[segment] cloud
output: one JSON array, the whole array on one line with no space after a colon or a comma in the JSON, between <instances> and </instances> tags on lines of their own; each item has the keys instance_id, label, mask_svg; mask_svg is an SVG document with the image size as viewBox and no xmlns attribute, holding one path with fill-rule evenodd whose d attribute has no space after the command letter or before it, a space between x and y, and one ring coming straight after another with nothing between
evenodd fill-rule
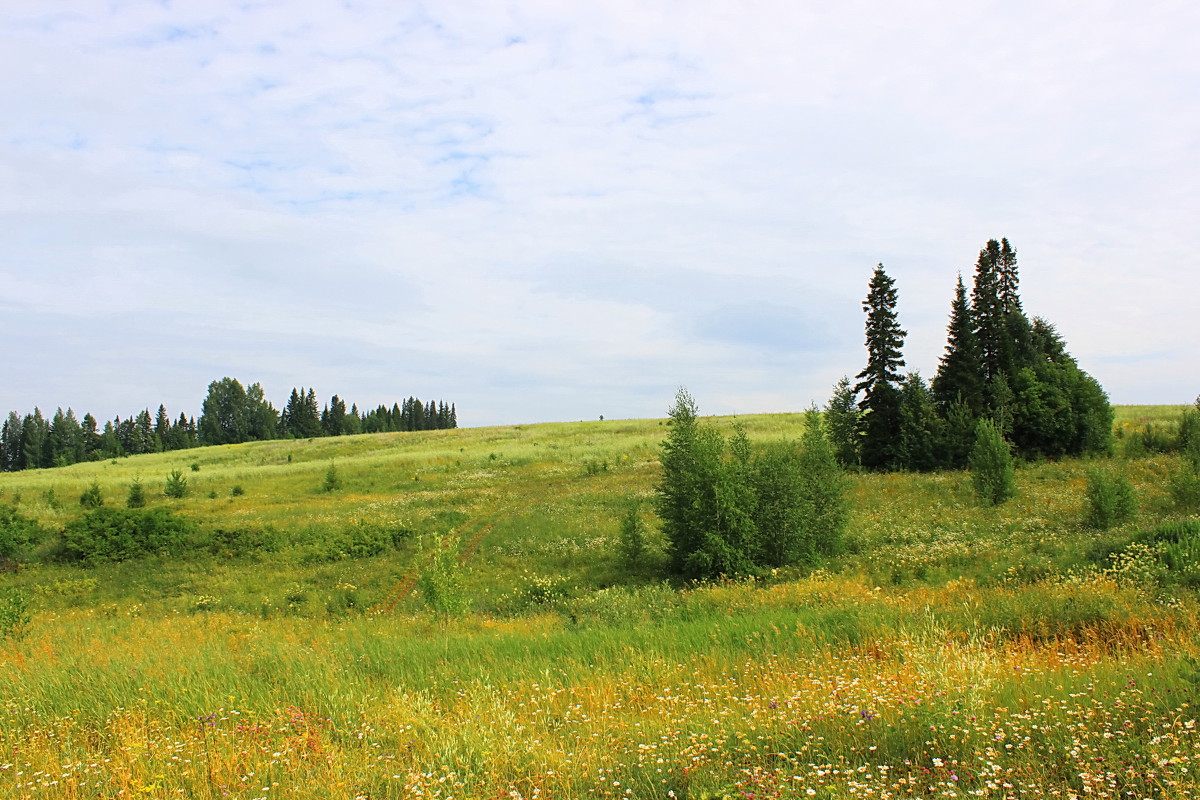
<instances>
[{"instance_id":1,"label":"cloud","mask_svg":"<svg viewBox=\"0 0 1200 800\"><path fill-rule=\"evenodd\" d=\"M1185 308L1162 299L1185 279L1197 245L1193 216L1200 75L1189 36L1200 10L1171 2L1077 10L1031 3L785 5L770 2L561 5L556 3L237 4L188 1L147 5L68 2L52 14L31 6L0 11L0 70L22 77L1 86L0 157L0 278L6 287L0 335L21 344L14 379L0 389L0 408L69 404L109 417L172 395L197 407L207 381L232 372L282 398L300 383L374 404L413 394L451 398L468 424L662 413L675 387L685 383L711 412L801 409L862 365L861 301L876 261L897 278L910 365L931 376L941 350L956 271L968 275L986 238L1007 235L1020 250L1026 307L1053 320L1116 399L1175 401L1200 357L1178 343L1191 324ZM92 342L87 381L69 387L46 366Z\"/></svg>"}]
</instances>

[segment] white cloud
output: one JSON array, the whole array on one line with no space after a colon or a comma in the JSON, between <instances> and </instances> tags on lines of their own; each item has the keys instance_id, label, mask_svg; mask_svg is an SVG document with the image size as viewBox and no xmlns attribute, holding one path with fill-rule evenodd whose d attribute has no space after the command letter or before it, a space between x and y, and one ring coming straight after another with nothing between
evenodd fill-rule
<instances>
[{"instance_id":1,"label":"white cloud","mask_svg":"<svg viewBox=\"0 0 1200 800\"><path fill-rule=\"evenodd\" d=\"M1170 294L1194 271L1199 77L1190 35L1200 17L1192 4L878 3L560 3L96 4L75 0L48 14L32 6L0 12L0 70L22 77L0 86L0 235L1 335L20 346L15 379L0 389L0 409L69 404L108 416L171 397L195 412L207 382L228 373L264 384L280 401L300 383L371 405L415 393L455 400L468 424L662 413L676 385L687 384L708 412L800 409L861 366L861 297L877 260L897 278L910 364L930 376L939 354L956 270L969 273L985 239L1005 234L1021 250L1026 307L1057 322L1076 353L1120 401L1176 401L1200 363L1185 335L1195 324ZM63 383L57 365L81 342L91 343L87 381Z\"/></svg>"}]
</instances>

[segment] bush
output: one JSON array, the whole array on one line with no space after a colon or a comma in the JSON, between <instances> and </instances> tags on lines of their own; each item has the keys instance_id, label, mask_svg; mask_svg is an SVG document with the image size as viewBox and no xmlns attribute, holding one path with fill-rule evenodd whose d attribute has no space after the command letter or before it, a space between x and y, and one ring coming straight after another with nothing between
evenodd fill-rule
<instances>
[{"instance_id":1,"label":"bush","mask_svg":"<svg viewBox=\"0 0 1200 800\"><path fill-rule=\"evenodd\" d=\"M1016 495L1015 474L1009 445L1004 439L995 423L989 419L983 419L977 424L975 442L969 457L969 463L972 481L977 496L987 505L999 505Z\"/></svg>"},{"instance_id":2,"label":"bush","mask_svg":"<svg viewBox=\"0 0 1200 800\"><path fill-rule=\"evenodd\" d=\"M8 588L0 591L0 640L12 638L17 639L21 638L24 634L30 621L27 597L17 588Z\"/></svg>"},{"instance_id":3,"label":"bush","mask_svg":"<svg viewBox=\"0 0 1200 800\"><path fill-rule=\"evenodd\" d=\"M12 506L0 506L0 559L8 560L16 558L24 553L28 548L37 543L44 537L45 533L35 521L24 518Z\"/></svg>"},{"instance_id":4,"label":"bush","mask_svg":"<svg viewBox=\"0 0 1200 800\"><path fill-rule=\"evenodd\" d=\"M324 492L332 492L341 488L341 482L336 469L335 465L331 462L327 470L323 487Z\"/></svg>"},{"instance_id":5,"label":"bush","mask_svg":"<svg viewBox=\"0 0 1200 800\"><path fill-rule=\"evenodd\" d=\"M173 470L166 480L164 488L164 496L175 499L180 499L185 497L188 491L187 480L183 475L182 470Z\"/></svg>"},{"instance_id":6,"label":"bush","mask_svg":"<svg viewBox=\"0 0 1200 800\"><path fill-rule=\"evenodd\" d=\"M99 483L94 481L80 496L79 500L81 507L93 509L101 507L104 502Z\"/></svg>"},{"instance_id":7,"label":"bush","mask_svg":"<svg viewBox=\"0 0 1200 800\"><path fill-rule=\"evenodd\" d=\"M1171 476L1168 488L1174 503L1178 510L1187 513L1195 513L1200 512L1200 474L1185 467Z\"/></svg>"},{"instance_id":8,"label":"bush","mask_svg":"<svg viewBox=\"0 0 1200 800\"><path fill-rule=\"evenodd\" d=\"M418 586L428 607L438 615L447 616L460 616L466 612L469 606L469 601L463 590L457 558L458 548L458 540L453 540L441 546L436 546L428 565L422 572L418 580Z\"/></svg>"},{"instance_id":9,"label":"bush","mask_svg":"<svg viewBox=\"0 0 1200 800\"><path fill-rule=\"evenodd\" d=\"M283 537L273 528L245 527L247 528L217 528L208 535L206 546L210 553L228 557L249 555L258 553L278 551L282 545Z\"/></svg>"},{"instance_id":10,"label":"bush","mask_svg":"<svg viewBox=\"0 0 1200 800\"><path fill-rule=\"evenodd\" d=\"M139 479L135 479L130 486L126 502L127 507L132 509L143 508L146 504L146 499L144 489Z\"/></svg>"},{"instance_id":11,"label":"bush","mask_svg":"<svg viewBox=\"0 0 1200 800\"><path fill-rule=\"evenodd\" d=\"M1125 475L1097 469L1088 472L1086 493L1088 506L1085 523L1090 528L1104 530L1128 520L1136 513L1137 507L1133 489Z\"/></svg>"},{"instance_id":12,"label":"bush","mask_svg":"<svg viewBox=\"0 0 1200 800\"><path fill-rule=\"evenodd\" d=\"M618 536L618 554L621 561L626 567L634 569L641 565L646 549L646 526L641 514L641 504L633 501L622 521Z\"/></svg>"},{"instance_id":13,"label":"bush","mask_svg":"<svg viewBox=\"0 0 1200 800\"><path fill-rule=\"evenodd\" d=\"M195 528L190 521L165 509L141 510L102 507L87 513L82 517L68 522L63 531L62 558L97 563L129 560L160 553L179 554L194 546L193 535Z\"/></svg>"},{"instance_id":14,"label":"bush","mask_svg":"<svg viewBox=\"0 0 1200 800\"><path fill-rule=\"evenodd\" d=\"M392 527L364 521L360 521L340 529L314 529L315 541L305 549L300 560L305 563L314 563L371 557L381 555L397 547L403 541L412 536L409 530L398 527Z\"/></svg>"}]
</instances>

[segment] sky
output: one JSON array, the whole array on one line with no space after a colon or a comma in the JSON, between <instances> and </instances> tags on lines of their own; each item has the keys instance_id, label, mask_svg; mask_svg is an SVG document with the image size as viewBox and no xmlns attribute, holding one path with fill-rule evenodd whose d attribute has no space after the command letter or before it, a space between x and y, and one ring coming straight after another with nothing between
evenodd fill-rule
<instances>
[{"instance_id":1,"label":"sky","mask_svg":"<svg viewBox=\"0 0 1200 800\"><path fill-rule=\"evenodd\" d=\"M877 262L896 280L907 367L934 376L958 273L968 281L985 241L1006 236L1018 251L1024 309L1054 322L1080 364L1121 404L1190 403L1200 391L1195 291L1200 245L1200 5L1193 2L870 2L653 2L208 0L0 2L0 414L71 407L104 420L164 404L171 416L198 414L209 383L226 376L261 384L279 409L300 385L368 408L413 396L456 403L460 426L665 416L678 387L687 387L704 415L795 411L826 402L836 381L865 365L863 298Z\"/></svg>"}]
</instances>

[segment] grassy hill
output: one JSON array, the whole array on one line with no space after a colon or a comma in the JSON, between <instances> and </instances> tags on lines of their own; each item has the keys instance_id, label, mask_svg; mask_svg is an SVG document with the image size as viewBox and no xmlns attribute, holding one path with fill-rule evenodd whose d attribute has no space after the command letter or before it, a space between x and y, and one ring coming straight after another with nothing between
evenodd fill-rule
<instances>
[{"instance_id":1,"label":"grassy hill","mask_svg":"<svg viewBox=\"0 0 1200 800\"><path fill-rule=\"evenodd\" d=\"M31 563L0 577L5 597L26 596L30 621L0 643L4 714L0 719L0 791L15 797L609 797L1192 796L1200 748L1194 728L1200 676L1196 639L1200 546L1166 489L1179 458L1151 453L1100 464L1042 463L1020 469L1018 498L997 509L978 508L964 474L858 476L853 479L849 552L816 572L785 570L764 581L681 587L661 581L661 542L632 570L617 555L617 528L630 503L641 499L648 523L663 422L637 419L255 443L0 475L0 500L54 530L81 516L79 495L96 483L108 506L123 506L131 483L140 479L152 508L170 508L197 522L191 550L115 564ZM1102 533L1083 526L1087 472L1099 466L1128 475L1140 503L1135 519ZM799 414L740 417L752 441L800 437ZM1122 433L1177 417L1179 407L1124 407L1117 414ZM450 617L430 612L419 578L446 585L468 608ZM165 478L177 469L189 490L179 501L161 496Z\"/></svg>"}]
</instances>

